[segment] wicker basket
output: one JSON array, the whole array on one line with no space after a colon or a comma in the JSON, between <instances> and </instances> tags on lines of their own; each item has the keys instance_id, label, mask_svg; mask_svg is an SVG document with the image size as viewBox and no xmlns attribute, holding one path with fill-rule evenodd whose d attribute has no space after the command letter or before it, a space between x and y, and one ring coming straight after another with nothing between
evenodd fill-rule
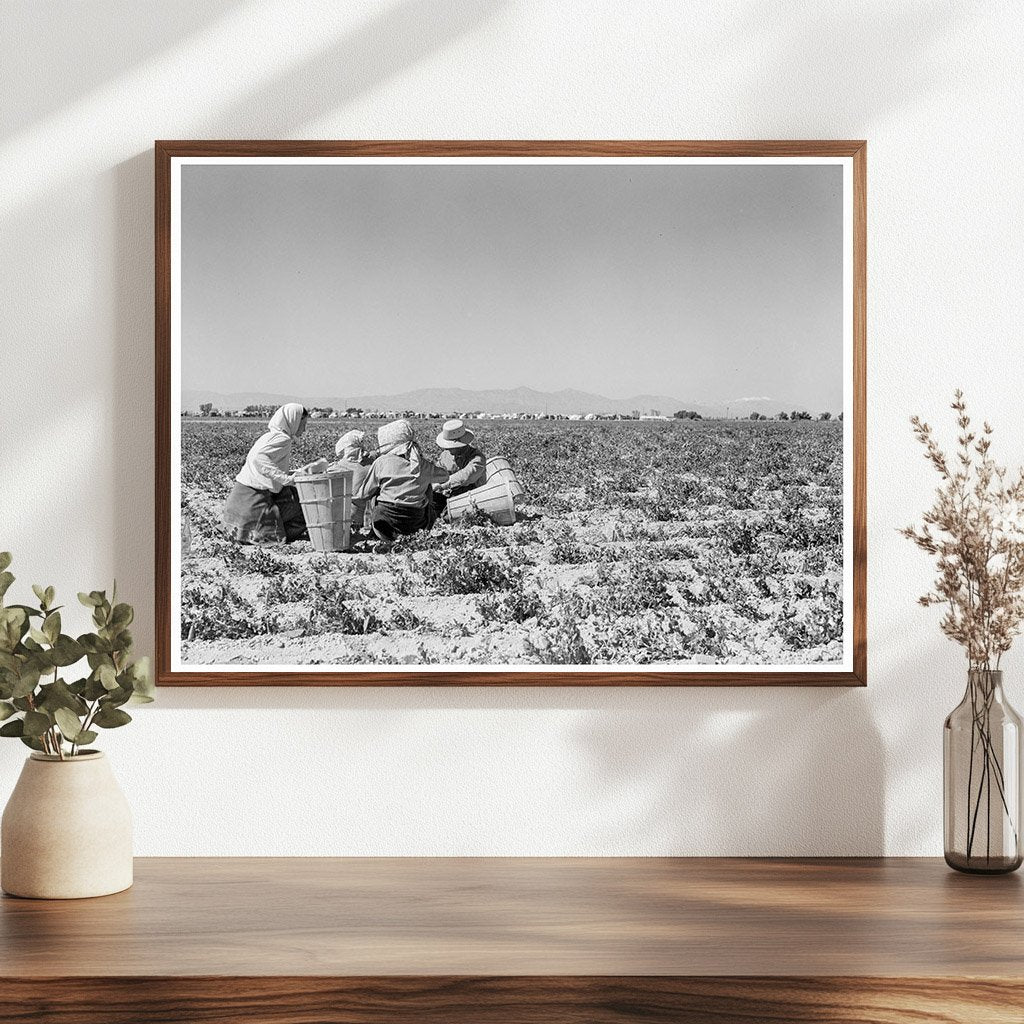
<instances>
[{"instance_id":1,"label":"wicker basket","mask_svg":"<svg viewBox=\"0 0 1024 1024\"><path fill-rule=\"evenodd\" d=\"M519 504L525 496L525 492L509 462L504 457L494 457L487 460L486 465L486 482L489 483L494 480L504 480L508 482L510 494L514 504Z\"/></svg>"},{"instance_id":2,"label":"wicker basket","mask_svg":"<svg viewBox=\"0 0 1024 1024\"><path fill-rule=\"evenodd\" d=\"M315 550L323 552L347 550L350 545L350 537L352 513L352 472L348 470L296 477L295 483L310 539Z\"/></svg>"}]
</instances>

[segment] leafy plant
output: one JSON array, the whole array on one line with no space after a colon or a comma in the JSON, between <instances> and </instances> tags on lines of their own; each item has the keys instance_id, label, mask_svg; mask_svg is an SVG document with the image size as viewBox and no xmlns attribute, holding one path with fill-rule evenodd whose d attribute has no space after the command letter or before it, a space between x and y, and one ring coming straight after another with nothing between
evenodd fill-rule
<instances>
[{"instance_id":1,"label":"leafy plant","mask_svg":"<svg viewBox=\"0 0 1024 1024\"><path fill-rule=\"evenodd\" d=\"M521 570L486 555L482 555L471 548L463 552L439 554L423 561L419 567L427 583L439 594L473 594L504 590L514 587L520 578Z\"/></svg>"},{"instance_id":2,"label":"leafy plant","mask_svg":"<svg viewBox=\"0 0 1024 1024\"><path fill-rule=\"evenodd\" d=\"M118 728L133 720L123 706L153 701L153 691L147 658L131 661L133 607L116 601L116 583L109 600L104 590L78 594L79 601L91 610L96 631L73 638L62 631L62 621L53 586L32 586L39 605L3 604L4 598L15 578L8 570L11 554L0 551L0 720L5 720L0 736L16 737L32 749L64 759L77 754L82 745L94 742L100 729ZM63 676L85 658L90 670L85 677L69 683Z\"/></svg>"},{"instance_id":3,"label":"leafy plant","mask_svg":"<svg viewBox=\"0 0 1024 1024\"><path fill-rule=\"evenodd\" d=\"M508 591L495 594L485 594L477 601L477 610L485 623L521 623L531 618L540 619L546 612L546 606L539 592L534 589L527 589L520 577Z\"/></svg>"},{"instance_id":4,"label":"leafy plant","mask_svg":"<svg viewBox=\"0 0 1024 1024\"><path fill-rule=\"evenodd\" d=\"M186 640L245 639L273 632L279 623L277 617L269 613L261 612L256 606L229 583L219 578L214 578L207 584L187 584L182 591L182 605L181 628Z\"/></svg>"}]
</instances>

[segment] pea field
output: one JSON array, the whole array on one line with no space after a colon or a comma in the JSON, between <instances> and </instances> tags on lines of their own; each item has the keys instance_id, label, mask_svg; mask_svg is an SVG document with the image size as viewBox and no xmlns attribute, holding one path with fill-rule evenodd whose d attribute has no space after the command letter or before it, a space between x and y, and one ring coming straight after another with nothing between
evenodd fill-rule
<instances>
[{"instance_id":1,"label":"pea field","mask_svg":"<svg viewBox=\"0 0 1024 1024\"><path fill-rule=\"evenodd\" d=\"M181 661L187 665L646 665L784 665L840 662L843 654L843 546L842 423L831 421L684 420L652 421L471 420L484 454L508 458L527 492L515 526L501 527L485 521L444 522L389 547L363 536L346 553L317 553L309 543L249 547L224 540L218 528L218 515L251 444L266 427L260 420L182 419L182 513L191 531L190 551L181 558ZM373 433L378 421L313 420L296 445L296 465L332 455L336 437L353 426ZM439 421L413 420L424 454L432 457Z\"/></svg>"}]
</instances>

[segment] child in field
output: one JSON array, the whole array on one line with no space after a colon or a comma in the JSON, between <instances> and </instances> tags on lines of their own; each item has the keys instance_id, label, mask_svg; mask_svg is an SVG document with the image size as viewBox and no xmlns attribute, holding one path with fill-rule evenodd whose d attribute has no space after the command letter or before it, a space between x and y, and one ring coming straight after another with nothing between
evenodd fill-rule
<instances>
[{"instance_id":1,"label":"child in field","mask_svg":"<svg viewBox=\"0 0 1024 1024\"><path fill-rule=\"evenodd\" d=\"M229 538L242 543L279 539L282 533L288 542L307 538L306 525L293 483L292 462L293 440L304 433L308 420L307 410L299 403L288 403L277 410L269 422L269 429L253 444L237 477L221 516L221 522Z\"/></svg>"},{"instance_id":2,"label":"child in field","mask_svg":"<svg viewBox=\"0 0 1024 1024\"><path fill-rule=\"evenodd\" d=\"M335 452L338 457L336 461L327 467L328 472L337 471L347 471L352 473L352 493L356 496L370 471L374 459L368 450L365 432L358 430L351 430L341 436L335 445ZM352 501L352 530L360 530L364 524L366 500L354 497Z\"/></svg>"},{"instance_id":3,"label":"child in field","mask_svg":"<svg viewBox=\"0 0 1024 1024\"><path fill-rule=\"evenodd\" d=\"M422 454L409 421L403 419L381 426L378 431L378 454L355 496L357 500L366 501L370 528L379 539L389 542L400 536L431 528L436 516L431 497L431 483L437 467Z\"/></svg>"}]
</instances>

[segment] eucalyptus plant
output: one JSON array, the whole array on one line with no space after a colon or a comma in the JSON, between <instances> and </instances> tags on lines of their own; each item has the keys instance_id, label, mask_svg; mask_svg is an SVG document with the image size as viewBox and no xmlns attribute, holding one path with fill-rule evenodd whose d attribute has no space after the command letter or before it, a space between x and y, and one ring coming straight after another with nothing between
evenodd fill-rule
<instances>
[{"instance_id":1,"label":"eucalyptus plant","mask_svg":"<svg viewBox=\"0 0 1024 1024\"><path fill-rule=\"evenodd\" d=\"M5 604L5 596L15 578L8 570L12 559L9 552L0 552L0 722L0 736L17 737L31 749L64 759L75 756L83 745L94 743L100 729L112 729L128 724L132 719L124 705L152 702L154 691L147 658L132 660L132 636L129 628L135 615L131 604L116 602L116 581L109 600L104 590L78 594L78 600L91 611L95 631L74 637L64 633L54 587L32 586L38 605ZM88 675L70 682L66 679L83 660L88 664Z\"/></svg>"}]
</instances>

